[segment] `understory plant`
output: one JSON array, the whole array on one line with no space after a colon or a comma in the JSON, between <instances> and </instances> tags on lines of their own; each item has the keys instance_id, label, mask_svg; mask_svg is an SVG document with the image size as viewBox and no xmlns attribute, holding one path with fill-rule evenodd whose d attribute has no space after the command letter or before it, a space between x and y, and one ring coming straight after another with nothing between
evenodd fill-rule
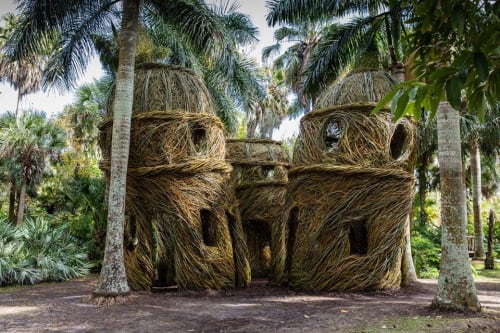
<instances>
[{"instance_id":1,"label":"understory plant","mask_svg":"<svg viewBox=\"0 0 500 333\"><path fill-rule=\"evenodd\" d=\"M0 218L0 286L19 284L21 285L52 281L62 281L89 275L90 265L87 259L86 249L79 244L70 234L65 225L53 225L47 218L34 218L28 217L23 225L16 226L6 218Z\"/></svg>"}]
</instances>

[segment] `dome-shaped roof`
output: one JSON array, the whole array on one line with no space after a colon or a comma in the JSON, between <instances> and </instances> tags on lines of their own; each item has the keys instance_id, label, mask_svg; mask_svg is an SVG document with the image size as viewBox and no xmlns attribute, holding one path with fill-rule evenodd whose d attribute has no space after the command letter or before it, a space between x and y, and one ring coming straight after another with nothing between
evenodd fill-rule
<instances>
[{"instance_id":1,"label":"dome-shaped roof","mask_svg":"<svg viewBox=\"0 0 500 333\"><path fill-rule=\"evenodd\" d=\"M395 85L399 83L397 79L390 74L379 69L365 69L352 72L345 77L337 81L326 89L319 97L314 109L324 109L334 106L361 103L378 103Z\"/></svg>"},{"instance_id":2,"label":"dome-shaped roof","mask_svg":"<svg viewBox=\"0 0 500 333\"><path fill-rule=\"evenodd\" d=\"M193 71L184 67L153 63L147 63L137 66L135 70L133 114L156 111L163 111L182 110L192 113L215 113L211 97L204 83L202 78Z\"/></svg>"}]
</instances>

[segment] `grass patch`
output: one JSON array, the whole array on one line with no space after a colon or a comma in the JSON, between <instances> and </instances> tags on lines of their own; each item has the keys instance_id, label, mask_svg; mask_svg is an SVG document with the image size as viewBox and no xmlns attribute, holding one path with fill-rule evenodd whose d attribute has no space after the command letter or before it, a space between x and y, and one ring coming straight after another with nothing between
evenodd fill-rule
<instances>
[{"instance_id":1,"label":"grass patch","mask_svg":"<svg viewBox=\"0 0 500 333\"><path fill-rule=\"evenodd\" d=\"M476 260L472 262L472 266L474 274L474 278L478 280L491 279L499 279L500 281L500 261L499 263L497 259L495 262L495 268L494 270L486 269L484 267L484 262L482 261Z\"/></svg>"},{"instance_id":2,"label":"grass patch","mask_svg":"<svg viewBox=\"0 0 500 333\"><path fill-rule=\"evenodd\" d=\"M472 332L480 330L485 333L496 332L497 324L495 318L488 318L474 317L464 318L435 316L416 316L412 317L404 317L389 319L363 326L349 332L352 333L371 333L390 332L419 333L424 332L428 333L435 332Z\"/></svg>"}]
</instances>

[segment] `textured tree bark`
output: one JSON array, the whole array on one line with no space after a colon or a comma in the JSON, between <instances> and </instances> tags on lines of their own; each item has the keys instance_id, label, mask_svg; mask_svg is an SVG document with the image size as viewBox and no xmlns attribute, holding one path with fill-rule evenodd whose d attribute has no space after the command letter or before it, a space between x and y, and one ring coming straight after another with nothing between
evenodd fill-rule
<instances>
[{"instance_id":1,"label":"textured tree bark","mask_svg":"<svg viewBox=\"0 0 500 333\"><path fill-rule=\"evenodd\" d=\"M463 186L462 167L461 163L460 126L459 113L451 108L448 102L441 102L437 112L438 140L438 158L440 169L441 189L442 250L437 292L433 302L434 307L447 310L472 311L480 311L481 307L479 303L468 256L466 233L465 194L462 190Z\"/></svg>"},{"instance_id":2,"label":"textured tree bark","mask_svg":"<svg viewBox=\"0 0 500 333\"><path fill-rule=\"evenodd\" d=\"M402 277L401 286L408 286L415 283L418 279L416 273L415 267L413 261L411 249L411 242L410 244L411 236L411 221L412 219L410 214L407 220L406 233L406 240L405 251L402 263Z\"/></svg>"},{"instance_id":3,"label":"textured tree bark","mask_svg":"<svg viewBox=\"0 0 500 333\"><path fill-rule=\"evenodd\" d=\"M481 212L481 170L479 146L477 138L474 138L471 143L470 150L471 148L471 154L470 163L472 183L473 209L474 231L474 258L479 259L485 259L485 254L483 240L484 239Z\"/></svg>"},{"instance_id":4,"label":"textured tree bark","mask_svg":"<svg viewBox=\"0 0 500 333\"><path fill-rule=\"evenodd\" d=\"M25 204L26 190L27 186L25 181L22 181L18 204L17 224L18 226L23 224L24 216L24 208Z\"/></svg>"},{"instance_id":5,"label":"textured tree bark","mask_svg":"<svg viewBox=\"0 0 500 333\"><path fill-rule=\"evenodd\" d=\"M124 221L125 213L126 180L129 151L131 122L133 98L135 56L140 0L123 0L122 26L120 36L119 66L117 76L115 98L113 108L113 124L110 181L107 232L103 265L97 286L94 292L94 296L114 297L128 294L130 290L127 281L124 263L123 248Z\"/></svg>"},{"instance_id":6,"label":"textured tree bark","mask_svg":"<svg viewBox=\"0 0 500 333\"><path fill-rule=\"evenodd\" d=\"M420 225L428 225L428 215L426 211L426 207L427 189L427 180L426 171L428 166L427 163L422 165L417 169L418 177L418 190L419 196L420 216Z\"/></svg>"},{"instance_id":7,"label":"textured tree bark","mask_svg":"<svg viewBox=\"0 0 500 333\"><path fill-rule=\"evenodd\" d=\"M493 230L495 219L495 213L493 209L490 209L489 213L488 224L488 238L487 249L487 253L485 261L485 269L494 269L495 265L493 253Z\"/></svg>"}]
</instances>

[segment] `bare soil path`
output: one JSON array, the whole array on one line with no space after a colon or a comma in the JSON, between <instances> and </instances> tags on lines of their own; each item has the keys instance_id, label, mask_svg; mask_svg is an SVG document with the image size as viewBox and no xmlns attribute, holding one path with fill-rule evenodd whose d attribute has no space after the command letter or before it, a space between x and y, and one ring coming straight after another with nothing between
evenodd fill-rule
<instances>
[{"instance_id":1,"label":"bare soil path","mask_svg":"<svg viewBox=\"0 0 500 333\"><path fill-rule=\"evenodd\" d=\"M500 332L500 281L494 280L476 283L484 310L479 314L445 313L429 309L436 287L436 280L421 280L414 286L393 292L347 293L300 293L281 288L267 286L264 280L255 280L250 288L223 292L210 291L185 293L175 292L152 293L148 292L134 292L124 304L101 306L90 304L88 300L96 281L96 276L86 279L61 283L53 283L30 287L0 289L0 332L212 332L479 332L483 333Z\"/></svg>"}]
</instances>

